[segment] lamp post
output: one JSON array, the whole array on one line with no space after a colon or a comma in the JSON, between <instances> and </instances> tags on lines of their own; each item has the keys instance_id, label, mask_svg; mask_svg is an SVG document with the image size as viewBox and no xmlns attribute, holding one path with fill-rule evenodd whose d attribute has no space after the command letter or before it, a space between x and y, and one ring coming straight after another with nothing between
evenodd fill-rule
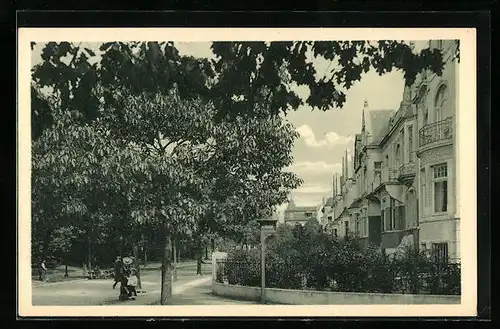
<instances>
[{"instance_id":1,"label":"lamp post","mask_svg":"<svg viewBox=\"0 0 500 329\"><path fill-rule=\"evenodd\" d=\"M260 234L261 246L261 303L264 304L266 299L265 294L265 246L267 237L268 237L276 233L276 229L277 219L273 218L262 219L258 220L260 226L261 236Z\"/></svg>"}]
</instances>

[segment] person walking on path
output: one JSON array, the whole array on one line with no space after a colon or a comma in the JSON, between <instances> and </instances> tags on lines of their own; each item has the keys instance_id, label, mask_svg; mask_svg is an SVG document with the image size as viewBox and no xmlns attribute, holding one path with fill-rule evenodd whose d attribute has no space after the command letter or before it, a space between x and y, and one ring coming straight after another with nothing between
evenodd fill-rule
<instances>
[{"instance_id":1,"label":"person walking on path","mask_svg":"<svg viewBox=\"0 0 500 329\"><path fill-rule=\"evenodd\" d=\"M42 281L46 281L47 279L47 269L45 264L45 260L43 258L39 266L39 280Z\"/></svg>"},{"instance_id":2,"label":"person walking on path","mask_svg":"<svg viewBox=\"0 0 500 329\"><path fill-rule=\"evenodd\" d=\"M122 281L124 273L123 272L123 265L122 260L120 256L117 256L117 257L114 264L114 280L113 289L115 289L117 284Z\"/></svg>"}]
</instances>

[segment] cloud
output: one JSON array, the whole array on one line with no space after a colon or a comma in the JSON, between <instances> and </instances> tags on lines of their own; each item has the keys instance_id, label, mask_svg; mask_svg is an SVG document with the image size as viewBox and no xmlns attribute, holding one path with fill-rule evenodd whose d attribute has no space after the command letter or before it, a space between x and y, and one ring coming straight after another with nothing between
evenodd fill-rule
<instances>
[{"instance_id":1,"label":"cloud","mask_svg":"<svg viewBox=\"0 0 500 329\"><path fill-rule=\"evenodd\" d=\"M296 129L300 136L304 141L307 146L315 148L324 147L331 147L348 143L353 139L349 136L342 136L333 131L325 134L324 139L317 140L315 135L313 131L309 125L304 124Z\"/></svg>"},{"instance_id":2,"label":"cloud","mask_svg":"<svg viewBox=\"0 0 500 329\"><path fill-rule=\"evenodd\" d=\"M341 163L337 163L331 164L324 161L310 162L312 161L305 161L303 162L297 162L288 167L288 171L289 170L296 173L303 173L307 172L312 173L332 173L340 171L342 167Z\"/></svg>"}]
</instances>

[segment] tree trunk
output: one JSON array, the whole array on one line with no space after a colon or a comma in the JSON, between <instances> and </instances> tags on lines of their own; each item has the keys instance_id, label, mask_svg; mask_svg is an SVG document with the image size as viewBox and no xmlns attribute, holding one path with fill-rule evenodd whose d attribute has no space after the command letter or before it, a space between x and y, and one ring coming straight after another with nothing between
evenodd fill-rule
<instances>
[{"instance_id":1,"label":"tree trunk","mask_svg":"<svg viewBox=\"0 0 500 329\"><path fill-rule=\"evenodd\" d=\"M211 248L212 254L215 250L215 242L213 237L211 240Z\"/></svg>"},{"instance_id":2,"label":"tree trunk","mask_svg":"<svg viewBox=\"0 0 500 329\"><path fill-rule=\"evenodd\" d=\"M208 257L208 248L209 247L205 246L205 260L206 260L210 259Z\"/></svg>"},{"instance_id":3,"label":"tree trunk","mask_svg":"<svg viewBox=\"0 0 500 329\"><path fill-rule=\"evenodd\" d=\"M88 241L88 270L91 271L92 269L92 252L91 243L91 239L89 236Z\"/></svg>"},{"instance_id":4,"label":"tree trunk","mask_svg":"<svg viewBox=\"0 0 500 329\"><path fill-rule=\"evenodd\" d=\"M202 256L201 252L198 252L197 263L197 270L196 274L202 275L201 269L202 261Z\"/></svg>"},{"instance_id":5,"label":"tree trunk","mask_svg":"<svg viewBox=\"0 0 500 329\"><path fill-rule=\"evenodd\" d=\"M68 268L67 262L65 265L65 272L64 277L69 277Z\"/></svg>"},{"instance_id":6,"label":"tree trunk","mask_svg":"<svg viewBox=\"0 0 500 329\"><path fill-rule=\"evenodd\" d=\"M145 268L147 265L147 249L148 248L144 247L144 257L143 264Z\"/></svg>"},{"instance_id":7,"label":"tree trunk","mask_svg":"<svg viewBox=\"0 0 500 329\"><path fill-rule=\"evenodd\" d=\"M180 263L181 255L181 244L179 243L178 247L178 251L177 262Z\"/></svg>"},{"instance_id":8,"label":"tree trunk","mask_svg":"<svg viewBox=\"0 0 500 329\"><path fill-rule=\"evenodd\" d=\"M197 259L197 270L196 274L202 275L202 270L201 272L202 264L202 247L200 239L199 241L198 239L196 251Z\"/></svg>"},{"instance_id":9,"label":"tree trunk","mask_svg":"<svg viewBox=\"0 0 500 329\"><path fill-rule=\"evenodd\" d=\"M138 247L136 242L133 247L134 264L135 270L136 268L137 284L137 288L138 290L142 290L141 279L140 272L139 253Z\"/></svg>"},{"instance_id":10,"label":"tree trunk","mask_svg":"<svg viewBox=\"0 0 500 329\"><path fill-rule=\"evenodd\" d=\"M160 305L168 305L172 304L172 273L171 250L170 251L171 242L170 233L167 233L167 236L165 237L164 252L163 254L161 286L161 294Z\"/></svg>"},{"instance_id":11,"label":"tree trunk","mask_svg":"<svg viewBox=\"0 0 500 329\"><path fill-rule=\"evenodd\" d=\"M173 259L173 281L177 281L177 255L176 244L176 240L174 239L172 239Z\"/></svg>"}]
</instances>

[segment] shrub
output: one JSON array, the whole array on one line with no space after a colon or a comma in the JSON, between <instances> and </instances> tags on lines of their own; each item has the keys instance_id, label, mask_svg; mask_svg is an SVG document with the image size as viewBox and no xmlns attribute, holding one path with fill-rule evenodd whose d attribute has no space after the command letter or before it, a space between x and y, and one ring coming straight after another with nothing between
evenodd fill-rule
<instances>
[{"instance_id":1,"label":"shrub","mask_svg":"<svg viewBox=\"0 0 500 329\"><path fill-rule=\"evenodd\" d=\"M270 239L266 253L266 286L274 288L328 290L348 292L434 294L460 294L460 264L438 264L428 255L411 248L388 256L379 247L371 246L361 249L355 238L343 239L336 239L311 228L280 228L276 239ZM260 286L260 249L246 250L239 249L231 251L225 264L224 272L230 284L253 286ZM218 280L223 275L217 273Z\"/></svg>"},{"instance_id":2,"label":"shrub","mask_svg":"<svg viewBox=\"0 0 500 329\"><path fill-rule=\"evenodd\" d=\"M233 284L249 286L260 286L260 254L258 249L246 250L237 249L230 252L226 261L225 262L225 270L229 284Z\"/></svg>"}]
</instances>

